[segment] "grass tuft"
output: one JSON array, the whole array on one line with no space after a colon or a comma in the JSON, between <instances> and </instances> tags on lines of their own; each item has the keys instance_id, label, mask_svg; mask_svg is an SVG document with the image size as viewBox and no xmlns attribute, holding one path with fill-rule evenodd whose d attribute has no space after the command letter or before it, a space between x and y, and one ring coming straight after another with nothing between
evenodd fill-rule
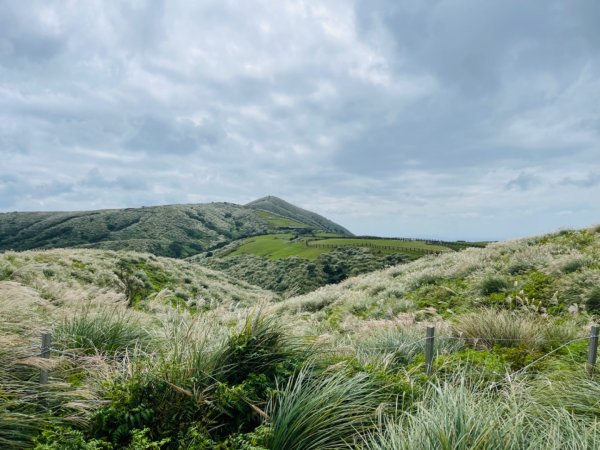
<instances>
[{"instance_id":1,"label":"grass tuft","mask_svg":"<svg viewBox=\"0 0 600 450\"><path fill-rule=\"evenodd\" d=\"M123 312L104 310L94 314L86 310L81 313L56 325L54 331L56 346L62 350L77 350L88 355L99 354L116 355L135 348L146 349L151 345L152 339L151 335L139 322Z\"/></svg>"}]
</instances>

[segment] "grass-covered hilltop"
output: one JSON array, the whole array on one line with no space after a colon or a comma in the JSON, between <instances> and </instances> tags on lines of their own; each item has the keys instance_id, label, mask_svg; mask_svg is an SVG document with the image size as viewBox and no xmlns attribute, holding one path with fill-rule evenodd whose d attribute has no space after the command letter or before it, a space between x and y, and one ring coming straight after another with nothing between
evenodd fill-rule
<instances>
[{"instance_id":1,"label":"grass-covered hilltop","mask_svg":"<svg viewBox=\"0 0 600 450\"><path fill-rule=\"evenodd\" d=\"M76 212L26 212L0 213L0 250L27 250L41 248L61 248L68 247L142 251L169 257L186 257L243 237L294 230L314 230L344 235L350 233L342 227L315 213L303 210L275 197L264 197L245 206L227 203L193 204Z\"/></svg>"},{"instance_id":2,"label":"grass-covered hilltop","mask_svg":"<svg viewBox=\"0 0 600 450\"><path fill-rule=\"evenodd\" d=\"M259 258L243 249L250 241L214 250L214 255L187 259L174 259L138 252L80 248L0 252L0 448L75 449L211 449L248 450L392 449L600 449L600 374L587 364L590 330L600 314L600 227L490 244L483 248L454 248L422 254L417 259L353 277L299 296L286 296L240 281L240 277L207 268L197 260L219 257ZM310 265L325 257L362 259L355 247L332 245L331 251L296 258ZM303 251L326 232L307 234L287 231ZM426 366L426 327L435 327L431 366ZM261 256L268 264L289 259L270 250ZM358 248L365 260L378 253L364 244ZM40 353L42 333L51 333L52 343ZM413 248L445 244L422 242Z\"/></svg>"}]
</instances>

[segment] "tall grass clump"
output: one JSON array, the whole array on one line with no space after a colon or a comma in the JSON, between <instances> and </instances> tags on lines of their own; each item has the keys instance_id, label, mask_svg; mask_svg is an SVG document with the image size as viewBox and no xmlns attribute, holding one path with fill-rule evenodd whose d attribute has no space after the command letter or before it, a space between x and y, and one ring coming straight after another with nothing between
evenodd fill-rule
<instances>
[{"instance_id":1,"label":"tall grass clump","mask_svg":"<svg viewBox=\"0 0 600 450\"><path fill-rule=\"evenodd\" d=\"M53 332L56 344L61 349L78 350L85 354L90 355L99 353L111 355L120 354L129 349L148 349L152 342L152 337L148 330L137 320L122 312L105 310L95 313L85 310L73 317L64 320L55 326Z\"/></svg>"},{"instance_id":2,"label":"tall grass clump","mask_svg":"<svg viewBox=\"0 0 600 450\"><path fill-rule=\"evenodd\" d=\"M374 427L382 398L366 374L352 375L343 370L314 377L309 368L305 368L287 382L269 405L268 410L271 433L267 440L267 447L271 449L302 450L320 450L350 448L358 441L360 434Z\"/></svg>"},{"instance_id":3,"label":"tall grass clump","mask_svg":"<svg viewBox=\"0 0 600 450\"><path fill-rule=\"evenodd\" d=\"M463 379L456 382L444 382L430 385L423 396L423 400L417 404L414 411L406 412L397 420L389 420L378 433L370 436L366 447L375 450L450 449L454 450L523 448L519 441L520 434L517 430L522 420L522 413L509 401L503 401L479 384L471 386Z\"/></svg>"},{"instance_id":4,"label":"tall grass clump","mask_svg":"<svg viewBox=\"0 0 600 450\"><path fill-rule=\"evenodd\" d=\"M411 363L425 353L425 331L421 328L396 326L392 327L388 326L373 330L369 334L358 336L349 343L356 346L356 353L358 360L364 363L387 369L398 369ZM461 340L453 339L446 339L439 336L435 341L435 354L448 354L461 350L464 344Z\"/></svg>"},{"instance_id":5,"label":"tall grass clump","mask_svg":"<svg viewBox=\"0 0 600 450\"><path fill-rule=\"evenodd\" d=\"M530 348L539 348L544 340L544 324L540 317L535 317L524 312L489 309L484 309L460 316L452 328L456 336L463 338L473 345L488 348L495 346L510 347L526 346Z\"/></svg>"},{"instance_id":6,"label":"tall grass clump","mask_svg":"<svg viewBox=\"0 0 600 450\"><path fill-rule=\"evenodd\" d=\"M480 290L483 295L490 295L490 294L503 292L507 290L509 286L508 282L503 278L496 276L490 276L484 279L483 279L480 286Z\"/></svg>"},{"instance_id":7,"label":"tall grass clump","mask_svg":"<svg viewBox=\"0 0 600 450\"><path fill-rule=\"evenodd\" d=\"M267 317L259 312L247 316L240 329L233 332L226 341L222 353L217 356L219 360L218 364L219 378L231 383L238 383L247 377L249 373L260 373L269 376L273 375L278 365L295 356L299 349L287 335L281 326L277 322L275 316Z\"/></svg>"},{"instance_id":8,"label":"tall grass clump","mask_svg":"<svg viewBox=\"0 0 600 450\"><path fill-rule=\"evenodd\" d=\"M454 380L432 384L414 410L405 412L399 419L388 419L377 433L371 433L366 439L365 447L372 450L410 450L414 449L433 450L472 450L539 449L560 450L564 449L581 450L600 448L600 429L598 421L594 418L580 419L558 405L549 406L543 411L529 395L525 385L506 386L498 391L482 381L474 384L468 383L459 373Z\"/></svg>"},{"instance_id":9,"label":"tall grass clump","mask_svg":"<svg viewBox=\"0 0 600 450\"><path fill-rule=\"evenodd\" d=\"M50 368L54 365L49 360L40 358L35 355L37 349L24 344L12 346L0 351L0 448L5 449L32 447L33 439L44 429L85 421L86 412L94 405L93 394L85 388L75 389L63 380L51 379L49 383L42 386L39 382L39 368Z\"/></svg>"}]
</instances>

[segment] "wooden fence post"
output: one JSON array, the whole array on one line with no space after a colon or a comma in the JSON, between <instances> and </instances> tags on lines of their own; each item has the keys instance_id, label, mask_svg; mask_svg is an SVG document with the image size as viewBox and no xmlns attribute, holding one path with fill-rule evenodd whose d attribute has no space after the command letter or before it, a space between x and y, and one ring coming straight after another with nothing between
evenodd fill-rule
<instances>
[{"instance_id":1,"label":"wooden fence post","mask_svg":"<svg viewBox=\"0 0 600 450\"><path fill-rule=\"evenodd\" d=\"M591 327L591 330L588 347L588 354L587 367L589 375L593 374L597 356L598 340L598 335L600 330L600 326L595 325Z\"/></svg>"},{"instance_id":2,"label":"wooden fence post","mask_svg":"<svg viewBox=\"0 0 600 450\"><path fill-rule=\"evenodd\" d=\"M426 367L426 371L427 375L431 375L433 368L434 342L435 326L428 326L426 330L425 353Z\"/></svg>"},{"instance_id":3,"label":"wooden fence post","mask_svg":"<svg viewBox=\"0 0 600 450\"><path fill-rule=\"evenodd\" d=\"M40 353L41 358L50 358L50 351L52 344L52 334L49 332L43 332L41 340L41 355ZM40 375L40 384L48 384L48 370L42 367Z\"/></svg>"}]
</instances>

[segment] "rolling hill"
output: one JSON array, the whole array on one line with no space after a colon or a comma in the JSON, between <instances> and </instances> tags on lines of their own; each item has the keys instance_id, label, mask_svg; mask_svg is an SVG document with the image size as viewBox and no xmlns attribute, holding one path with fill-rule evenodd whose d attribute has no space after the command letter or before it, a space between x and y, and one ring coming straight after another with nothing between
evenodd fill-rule
<instances>
[{"instance_id":1,"label":"rolling hill","mask_svg":"<svg viewBox=\"0 0 600 450\"><path fill-rule=\"evenodd\" d=\"M344 234L350 234L344 228L314 213L303 210L275 197L267 197L247 206L225 203L176 205L74 212L16 212L0 214L0 250L23 250L57 248L98 248L112 250L127 250L147 252L162 256L177 257L187 257L243 237L294 230L306 230L337 231Z\"/></svg>"}]
</instances>

